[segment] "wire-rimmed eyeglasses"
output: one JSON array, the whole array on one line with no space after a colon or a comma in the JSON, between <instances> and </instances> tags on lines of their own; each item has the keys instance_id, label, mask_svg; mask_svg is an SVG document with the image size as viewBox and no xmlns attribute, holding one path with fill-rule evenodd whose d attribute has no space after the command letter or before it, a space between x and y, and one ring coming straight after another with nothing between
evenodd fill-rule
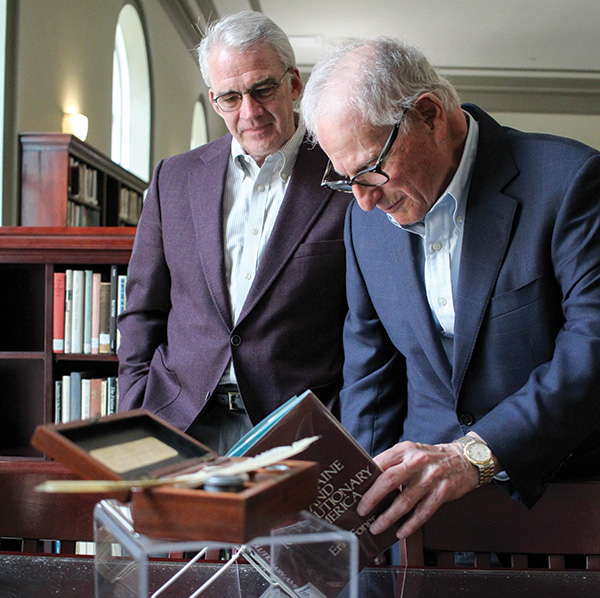
<instances>
[{"instance_id":1,"label":"wire-rimmed eyeglasses","mask_svg":"<svg viewBox=\"0 0 600 598\"><path fill-rule=\"evenodd\" d=\"M382 170L383 164L397 137L400 124L399 120L394 126L374 166L362 170L352 177L348 177L333 179L331 178L336 175L331 161L329 161L320 186L347 193L353 193L352 187L354 184L369 187L378 187L386 184L390 178L388 174Z\"/></svg>"},{"instance_id":2,"label":"wire-rimmed eyeglasses","mask_svg":"<svg viewBox=\"0 0 600 598\"><path fill-rule=\"evenodd\" d=\"M291 70L287 69L279 81L275 83L260 83L243 92L238 92L230 91L213 98L213 102L224 112L231 112L239 110L242 104L243 95L248 94L258 103L263 104L271 100L275 95L285 77Z\"/></svg>"}]
</instances>

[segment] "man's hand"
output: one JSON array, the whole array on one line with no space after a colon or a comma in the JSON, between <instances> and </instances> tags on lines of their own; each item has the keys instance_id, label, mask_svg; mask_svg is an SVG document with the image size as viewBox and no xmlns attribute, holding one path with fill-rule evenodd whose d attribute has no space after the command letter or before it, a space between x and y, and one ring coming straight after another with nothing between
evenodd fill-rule
<instances>
[{"instance_id":1,"label":"man's hand","mask_svg":"<svg viewBox=\"0 0 600 598\"><path fill-rule=\"evenodd\" d=\"M462 446L453 443L449 444L429 445L405 441L394 446L375 457L375 462L384 472L363 497L357 508L359 515L364 516L371 512L380 501L393 490L399 488L400 492L388 509L379 516L370 527L372 533L380 533L409 512L415 509L396 533L399 538L408 537L429 519L443 503L456 499L477 487L479 479L477 468L470 464L464 456Z\"/></svg>"}]
</instances>

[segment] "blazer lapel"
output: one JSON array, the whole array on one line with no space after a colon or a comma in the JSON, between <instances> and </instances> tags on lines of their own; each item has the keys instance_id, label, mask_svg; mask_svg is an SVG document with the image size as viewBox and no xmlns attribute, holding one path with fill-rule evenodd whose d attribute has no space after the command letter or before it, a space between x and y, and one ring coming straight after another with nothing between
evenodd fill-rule
<instances>
[{"instance_id":1,"label":"blazer lapel","mask_svg":"<svg viewBox=\"0 0 600 598\"><path fill-rule=\"evenodd\" d=\"M481 111L474 115L480 122L479 146L467 204L465 227L456 302L454 350L453 384L455 395L459 394L481 325L508 247L518 202L502 192L507 185L518 173L501 127Z\"/></svg>"},{"instance_id":2,"label":"blazer lapel","mask_svg":"<svg viewBox=\"0 0 600 598\"><path fill-rule=\"evenodd\" d=\"M226 286L222 224L222 200L225 178L230 152L231 137L227 135L216 142L212 150L202 155L203 166L192 170L188 175L188 190L200 261L210 293L221 318L228 329L233 329L228 290Z\"/></svg>"},{"instance_id":3,"label":"blazer lapel","mask_svg":"<svg viewBox=\"0 0 600 598\"><path fill-rule=\"evenodd\" d=\"M415 258L418 252L417 243L422 243L421 238L416 235L403 231L398 235L399 229L393 225L382 227L386 237L382 239L382 247L397 247L395 254L396 267L402 275L396 278L401 284L397 290L397 296L401 298L401 308L406 315L406 320L410 322L412 329L431 365L432 371L436 373L443 385L448 389L448 393L452 395L451 377L452 373L448 359L442 345L439 332L433 319L422 280L422 274L419 270L419 266Z\"/></svg>"},{"instance_id":4,"label":"blazer lapel","mask_svg":"<svg viewBox=\"0 0 600 598\"><path fill-rule=\"evenodd\" d=\"M323 210L334 192L319 185L325 166L325 158L323 152L318 147L312 148L305 142L301 145L289 184L272 232L262 256L255 278L238 319L238 324L247 316L274 281Z\"/></svg>"}]
</instances>

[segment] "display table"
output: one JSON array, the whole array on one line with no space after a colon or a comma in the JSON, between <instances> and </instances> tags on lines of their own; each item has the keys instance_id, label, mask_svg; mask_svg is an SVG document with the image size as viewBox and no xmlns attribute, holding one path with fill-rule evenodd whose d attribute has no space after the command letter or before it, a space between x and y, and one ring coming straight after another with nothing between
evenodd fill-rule
<instances>
[{"instance_id":1,"label":"display table","mask_svg":"<svg viewBox=\"0 0 600 598\"><path fill-rule=\"evenodd\" d=\"M190 598L251 598L285 596L292 598L333 598L341 593L348 598L358 598L358 541L354 534L336 527L303 511L283 525L274 528L268 536L255 538L243 545L200 540L172 541L152 538L136 532L127 506L114 500L103 500L95 506L94 519L96 549L95 562L95 598L120 598L124 596L139 598L153 598L184 595ZM181 566L173 576L165 580L153 576L152 560L172 553L194 555L188 563ZM211 554L221 555L222 561L213 573L204 580L192 575L194 565ZM257 574L251 584L246 582L239 563L246 563Z\"/></svg>"},{"instance_id":2,"label":"display table","mask_svg":"<svg viewBox=\"0 0 600 598\"><path fill-rule=\"evenodd\" d=\"M461 598L470 597L501 598L536 597L553 598L598 598L600 594L600 573L578 572L491 570L400 569L391 567L364 569L359 576L359 598ZM94 593L94 559L89 557L32 556L0 553L0 596L15 597L71 598L93 597ZM221 567L216 563L202 562L192 565L188 587L173 588L168 598L188 598L191 589L209 578ZM150 561L149 566L150 576L159 583L168 580L186 564L170 561ZM238 565L240 582L245 591L252 592L265 585L263 578L251 565Z\"/></svg>"}]
</instances>

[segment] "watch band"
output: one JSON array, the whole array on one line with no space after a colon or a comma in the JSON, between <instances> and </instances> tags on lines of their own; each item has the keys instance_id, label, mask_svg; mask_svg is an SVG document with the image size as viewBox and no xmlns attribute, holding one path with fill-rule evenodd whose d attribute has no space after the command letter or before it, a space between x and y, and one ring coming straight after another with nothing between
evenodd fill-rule
<instances>
[{"instance_id":1,"label":"watch band","mask_svg":"<svg viewBox=\"0 0 600 598\"><path fill-rule=\"evenodd\" d=\"M479 474L479 478L478 487L493 481L495 465L491 451L488 446L484 442L473 437L466 435L453 441L460 444L463 446L463 453L470 463L477 467ZM485 461L475 461L469 454L468 447L474 444L479 444L484 446L489 452L489 458Z\"/></svg>"}]
</instances>

